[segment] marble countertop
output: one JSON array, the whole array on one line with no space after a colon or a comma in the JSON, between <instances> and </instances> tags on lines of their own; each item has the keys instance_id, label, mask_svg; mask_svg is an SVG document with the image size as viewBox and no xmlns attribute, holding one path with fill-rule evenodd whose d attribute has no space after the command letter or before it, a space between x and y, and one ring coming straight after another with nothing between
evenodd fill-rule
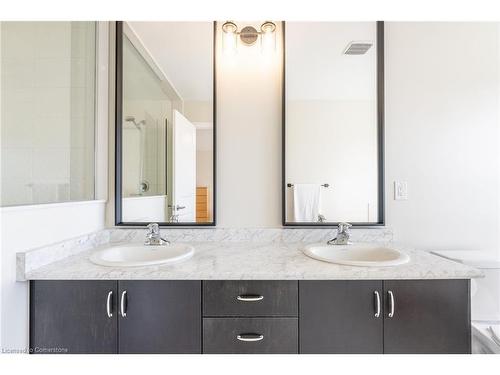
<instances>
[{"instance_id":1,"label":"marble countertop","mask_svg":"<svg viewBox=\"0 0 500 375\"><path fill-rule=\"evenodd\" d=\"M403 265L391 267L357 267L337 265L312 259L304 255L301 250L306 242L258 242L254 241L234 242L224 242L204 241L202 242L188 242L196 249L193 257L181 263L143 267L108 267L96 265L90 262L89 257L93 252L110 245L103 245L70 256L43 266L24 272L23 280L60 279L117 280L124 279L135 279L152 280L156 279L189 280L254 280L315 280L399 279L467 279L483 276L479 270L432 254L428 252L401 248L395 245L390 245L409 254L410 262Z\"/></svg>"}]
</instances>

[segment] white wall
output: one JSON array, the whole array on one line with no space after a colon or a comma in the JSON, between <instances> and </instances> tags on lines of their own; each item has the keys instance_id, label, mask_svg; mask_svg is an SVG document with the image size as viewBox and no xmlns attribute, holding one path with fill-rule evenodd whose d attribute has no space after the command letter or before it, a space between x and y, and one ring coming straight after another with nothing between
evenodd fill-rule
<instances>
[{"instance_id":1,"label":"white wall","mask_svg":"<svg viewBox=\"0 0 500 375\"><path fill-rule=\"evenodd\" d=\"M104 201L91 201L89 202L77 202L31 206L0 208L1 222L1 260L2 270L1 274L2 306L1 322L2 328L1 346L7 348L25 349L28 343L28 282L16 282L16 252L18 252L75 237L104 228Z\"/></svg>"},{"instance_id":2,"label":"white wall","mask_svg":"<svg viewBox=\"0 0 500 375\"><path fill-rule=\"evenodd\" d=\"M281 87L282 64L281 28L278 24L277 49L274 54L262 55L259 45L251 47L239 46L237 55L229 56L222 53L220 23L217 25L217 130L217 225L223 227L276 227L281 225ZM245 26L252 23L238 22L239 25ZM260 27L258 22L253 26Z\"/></svg>"},{"instance_id":3,"label":"white wall","mask_svg":"<svg viewBox=\"0 0 500 375\"><path fill-rule=\"evenodd\" d=\"M398 240L422 249L465 249L498 251L498 225L499 127L498 114L499 94L498 25L493 23L386 23L386 153L387 221L394 230ZM392 182L397 179L408 181L409 201L393 201Z\"/></svg>"}]
</instances>

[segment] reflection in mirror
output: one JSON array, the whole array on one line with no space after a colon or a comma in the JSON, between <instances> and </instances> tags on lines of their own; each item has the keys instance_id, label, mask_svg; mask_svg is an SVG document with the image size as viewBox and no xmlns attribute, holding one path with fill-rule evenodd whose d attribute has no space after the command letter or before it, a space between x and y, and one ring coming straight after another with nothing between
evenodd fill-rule
<instances>
[{"instance_id":1,"label":"reflection in mirror","mask_svg":"<svg viewBox=\"0 0 500 375\"><path fill-rule=\"evenodd\" d=\"M372 22L288 22L286 26L285 81L285 140L284 192L285 202L284 222L291 225L295 224L324 225L340 222L364 224L383 224L381 147L382 117L379 122L378 102L384 99L378 96L378 84L383 77L382 66L378 65L377 52L383 51L383 46L377 44L377 26L381 34L383 25Z\"/></svg>"},{"instance_id":2,"label":"reflection in mirror","mask_svg":"<svg viewBox=\"0 0 500 375\"><path fill-rule=\"evenodd\" d=\"M42 204L93 200L95 196L95 131L97 110L96 101L96 56L97 22L76 21L54 22L41 21L31 22L19 22L1 21L0 26L0 147L1 151L0 206L38 205Z\"/></svg>"},{"instance_id":3,"label":"reflection in mirror","mask_svg":"<svg viewBox=\"0 0 500 375\"><path fill-rule=\"evenodd\" d=\"M213 24L209 22L122 22L122 47L121 170L121 201L121 221L117 209L117 223L146 223L153 222L170 223L211 224L214 219L213 201L214 183L213 171L214 149L213 102Z\"/></svg>"}]
</instances>

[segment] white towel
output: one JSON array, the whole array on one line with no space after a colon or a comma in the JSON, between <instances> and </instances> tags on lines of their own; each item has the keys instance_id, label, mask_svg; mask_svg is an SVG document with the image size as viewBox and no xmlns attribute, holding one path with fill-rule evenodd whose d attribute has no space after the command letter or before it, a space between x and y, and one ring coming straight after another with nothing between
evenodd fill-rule
<instances>
[{"instance_id":1,"label":"white towel","mask_svg":"<svg viewBox=\"0 0 500 375\"><path fill-rule=\"evenodd\" d=\"M321 184L294 184L294 188L293 192L294 196L293 201L294 205L294 222L317 222L320 211L320 194Z\"/></svg>"}]
</instances>

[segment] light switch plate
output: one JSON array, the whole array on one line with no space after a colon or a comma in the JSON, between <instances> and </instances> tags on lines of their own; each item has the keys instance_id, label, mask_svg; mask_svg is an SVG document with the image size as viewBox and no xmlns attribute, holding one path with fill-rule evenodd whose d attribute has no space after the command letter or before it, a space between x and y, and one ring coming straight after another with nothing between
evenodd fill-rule
<instances>
[{"instance_id":1,"label":"light switch plate","mask_svg":"<svg viewBox=\"0 0 500 375\"><path fill-rule=\"evenodd\" d=\"M408 189L407 182L405 181L394 181L394 200L407 200L408 198Z\"/></svg>"}]
</instances>

